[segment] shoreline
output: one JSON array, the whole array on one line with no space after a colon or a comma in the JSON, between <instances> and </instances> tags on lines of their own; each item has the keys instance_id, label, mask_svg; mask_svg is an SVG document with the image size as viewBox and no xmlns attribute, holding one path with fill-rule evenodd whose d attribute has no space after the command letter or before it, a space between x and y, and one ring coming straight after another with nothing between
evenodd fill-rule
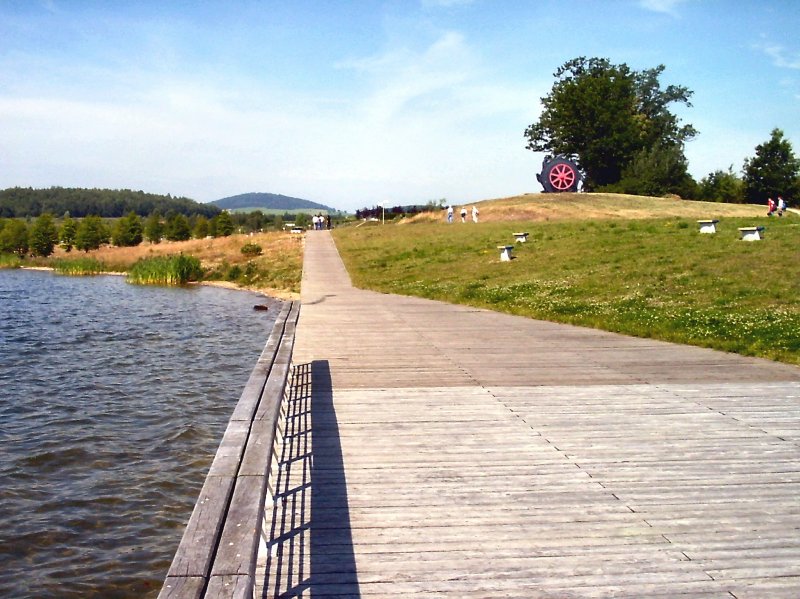
<instances>
[{"instance_id":1,"label":"shoreline","mask_svg":"<svg viewBox=\"0 0 800 599\"><path fill-rule=\"evenodd\" d=\"M204 281L190 282L190 285L195 285L215 287L236 291L246 291L258 294L268 298L283 301L295 301L300 299L299 293L292 292L284 290L269 288L252 288L242 287L230 281L212 281ZM19 266L18 268L25 270L44 271L55 272L54 267L38 266ZM113 276L126 276L127 272L107 271L96 273L96 275ZM96 276L94 275L85 275L88 276Z\"/></svg>"}]
</instances>

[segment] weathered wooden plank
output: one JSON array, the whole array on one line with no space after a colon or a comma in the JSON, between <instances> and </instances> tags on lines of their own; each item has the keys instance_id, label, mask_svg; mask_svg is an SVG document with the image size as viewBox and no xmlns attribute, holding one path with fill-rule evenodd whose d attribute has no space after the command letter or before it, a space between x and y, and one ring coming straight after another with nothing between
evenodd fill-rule
<instances>
[{"instance_id":1,"label":"weathered wooden plank","mask_svg":"<svg viewBox=\"0 0 800 599\"><path fill-rule=\"evenodd\" d=\"M240 575L232 576L215 576L211 576L205 596L211 599L252 599L253 595L253 586L254 582L251 576Z\"/></svg>"},{"instance_id":2,"label":"weathered wooden plank","mask_svg":"<svg viewBox=\"0 0 800 599\"><path fill-rule=\"evenodd\" d=\"M202 599L206 581L205 577L194 577L168 576L158 596L158 599Z\"/></svg>"},{"instance_id":3,"label":"weathered wooden plank","mask_svg":"<svg viewBox=\"0 0 800 599\"><path fill-rule=\"evenodd\" d=\"M266 486L266 476L241 476L236 479L236 484L230 503L216 556L211 569L212 576L242 575L253 576L263 516L263 502Z\"/></svg>"},{"instance_id":4,"label":"weathered wooden plank","mask_svg":"<svg viewBox=\"0 0 800 599\"><path fill-rule=\"evenodd\" d=\"M271 465L275 435L275 424L270 421L255 421L253 423L239 471L239 476L268 476L268 472Z\"/></svg>"},{"instance_id":5,"label":"weathered wooden plank","mask_svg":"<svg viewBox=\"0 0 800 599\"><path fill-rule=\"evenodd\" d=\"M168 577L208 577L211 561L223 523L232 489L234 478L229 476L208 476L205 481L169 570Z\"/></svg>"}]
</instances>

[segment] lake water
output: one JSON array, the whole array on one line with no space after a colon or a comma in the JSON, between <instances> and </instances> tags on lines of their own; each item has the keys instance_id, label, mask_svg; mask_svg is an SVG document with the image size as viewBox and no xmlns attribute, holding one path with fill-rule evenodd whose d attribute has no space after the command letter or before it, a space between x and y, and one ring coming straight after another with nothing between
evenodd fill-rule
<instances>
[{"instance_id":1,"label":"lake water","mask_svg":"<svg viewBox=\"0 0 800 599\"><path fill-rule=\"evenodd\" d=\"M277 303L267 312L253 310L254 305L271 301L251 293L204 287L170 289L129 285L120 277L66 277L38 271L0 270L0 597L156 597L225 427L272 327Z\"/></svg>"}]
</instances>

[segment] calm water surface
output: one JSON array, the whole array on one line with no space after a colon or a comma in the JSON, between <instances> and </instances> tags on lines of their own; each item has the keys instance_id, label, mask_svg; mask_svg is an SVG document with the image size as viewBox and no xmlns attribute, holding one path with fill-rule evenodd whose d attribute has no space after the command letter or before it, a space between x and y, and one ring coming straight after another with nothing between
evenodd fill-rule
<instances>
[{"instance_id":1,"label":"calm water surface","mask_svg":"<svg viewBox=\"0 0 800 599\"><path fill-rule=\"evenodd\" d=\"M276 306L266 312L253 310L253 305L270 301L254 294L207 287L176 289L132 286L119 277L66 277L35 271L0 270L0 597L156 597L228 419L272 327Z\"/></svg>"}]
</instances>

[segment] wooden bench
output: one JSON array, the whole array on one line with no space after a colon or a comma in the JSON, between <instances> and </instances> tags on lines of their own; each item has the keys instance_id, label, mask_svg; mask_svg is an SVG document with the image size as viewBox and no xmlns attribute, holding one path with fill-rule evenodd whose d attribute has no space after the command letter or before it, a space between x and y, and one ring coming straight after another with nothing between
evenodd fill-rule
<instances>
[{"instance_id":1,"label":"wooden bench","mask_svg":"<svg viewBox=\"0 0 800 599\"><path fill-rule=\"evenodd\" d=\"M716 233L716 224L720 221L716 220L698 220L697 222L699 225L699 233L712 234Z\"/></svg>"},{"instance_id":2,"label":"wooden bench","mask_svg":"<svg viewBox=\"0 0 800 599\"><path fill-rule=\"evenodd\" d=\"M763 237L765 229L763 226L755 226L753 227L741 227L737 230L739 230L741 240L752 241L761 240Z\"/></svg>"},{"instance_id":3,"label":"wooden bench","mask_svg":"<svg viewBox=\"0 0 800 599\"><path fill-rule=\"evenodd\" d=\"M193 599L252 596L255 580L257 554L262 537L265 503L272 506L274 493L274 480L277 475L275 447L281 440L279 423L294 343L295 329L300 307L299 302L289 302L284 305L276 320L264 349L245 386L224 434L159 595L159 599Z\"/></svg>"},{"instance_id":4,"label":"wooden bench","mask_svg":"<svg viewBox=\"0 0 800 599\"><path fill-rule=\"evenodd\" d=\"M510 245L500 245L496 247L500 250L500 261L511 261L513 257L512 252L514 246Z\"/></svg>"},{"instance_id":5,"label":"wooden bench","mask_svg":"<svg viewBox=\"0 0 800 599\"><path fill-rule=\"evenodd\" d=\"M528 232L520 232L516 233L512 233L515 238L516 243L523 243L527 242L527 238L529 234Z\"/></svg>"}]
</instances>

